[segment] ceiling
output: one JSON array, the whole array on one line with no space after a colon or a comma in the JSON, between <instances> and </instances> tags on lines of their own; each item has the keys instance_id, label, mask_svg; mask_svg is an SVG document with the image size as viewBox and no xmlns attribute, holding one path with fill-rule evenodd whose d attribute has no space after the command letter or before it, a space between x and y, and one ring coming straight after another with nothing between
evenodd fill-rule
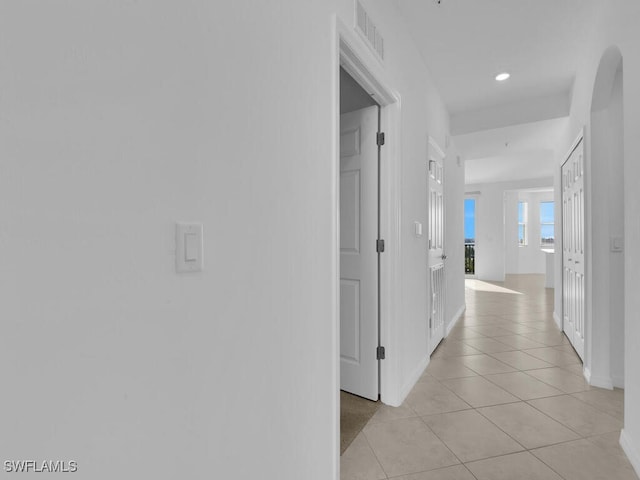
<instances>
[{"instance_id":1,"label":"ceiling","mask_svg":"<svg viewBox=\"0 0 640 480\"><path fill-rule=\"evenodd\" d=\"M582 38L586 34L592 2L602 0L442 0L440 6L433 0L394 0L408 26L409 31L417 45L451 114L483 109L529 99L568 93L571 89L582 44ZM511 72L511 79L501 83L495 81L495 75L503 71Z\"/></svg>"},{"instance_id":2,"label":"ceiling","mask_svg":"<svg viewBox=\"0 0 640 480\"><path fill-rule=\"evenodd\" d=\"M562 137L568 127L568 118L561 118L472 133L455 137L455 143L465 162L465 184L489 183L553 177L558 145L561 144Z\"/></svg>"},{"instance_id":3,"label":"ceiling","mask_svg":"<svg viewBox=\"0 0 640 480\"><path fill-rule=\"evenodd\" d=\"M583 43L597 0L441 0L440 6L435 0L393 0L404 19L417 46L451 115L451 129L454 140L465 162L466 184L551 177L558 148L569 111L571 92ZM511 73L511 78L504 82L495 82L495 75L504 71Z\"/></svg>"}]
</instances>

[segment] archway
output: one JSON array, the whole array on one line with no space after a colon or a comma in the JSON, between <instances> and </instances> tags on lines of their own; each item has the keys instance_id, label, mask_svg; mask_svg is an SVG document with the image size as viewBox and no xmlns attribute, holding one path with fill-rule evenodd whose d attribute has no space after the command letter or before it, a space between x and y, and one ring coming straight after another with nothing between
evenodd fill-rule
<instances>
[{"instance_id":1,"label":"archway","mask_svg":"<svg viewBox=\"0 0 640 480\"><path fill-rule=\"evenodd\" d=\"M624 210L623 77L623 59L619 49L613 45L604 52L599 65L594 85L588 134L590 173L590 209L589 228L591 236L590 260L591 296L591 314L587 326L587 351L585 371L590 373L590 384L605 388L624 387Z\"/></svg>"}]
</instances>

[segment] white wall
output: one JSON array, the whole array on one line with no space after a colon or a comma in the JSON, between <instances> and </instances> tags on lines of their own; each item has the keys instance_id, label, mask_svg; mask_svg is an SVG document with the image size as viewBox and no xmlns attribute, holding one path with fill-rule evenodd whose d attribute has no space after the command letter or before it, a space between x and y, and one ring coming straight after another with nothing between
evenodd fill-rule
<instances>
[{"instance_id":1,"label":"white wall","mask_svg":"<svg viewBox=\"0 0 640 480\"><path fill-rule=\"evenodd\" d=\"M515 190L511 191L505 191L504 195L505 239L505 274L518 273L518 266L520 258L520 248L526 248L518 246L518 191Z\"/></svg>"},{"instance_id":2,"label":"white wall","mask_svg":"<svg viewBox=\"0 0 640 480\"><path fill-rule=\"evenodd\" d=\"M612 46L620 47L624 64L623 80L624 88L624 144L624 236L626 248L624 255L624 272L625 355L624 362L627 367L640 364L640 351L636 348L640 338L640 323L637 316L640 311L640 298L633 289L640 283L640 252L631 247L640 241L640 199L637 194L637 186L640 181L640 164L636 161L640 156L640 138L632 133L640 130L640 35L635 24L640 15L640 3L621 0L611 0L607 2L593 2L590 35L584 47L584 55L581 59L574 84L569 128L564 142L566 152L582 127L587 126L587 161L591 162L589 147L591 102L599 63L605 51ZM625 397L625 422L621 442L636 471L640 473L640 387L640 370L632 368L624 368ZM556 288L556 312L561 312L561 292ZM556 202L559 202L559 172L556 176ZM561 270L560 257L556 262L557 275ZM566 158L564 154L558 158L558 173L560 163Z\"/></svg>"},{"instance_id":3,"label":"white wall","mask_svg":"<svg viewBox=\"0 0 640 480\"><path fill-rule=\"evenodd\" d=\"M539 192L513 191L505 193L505 254L506 262L505 269L507 274L546 274L546 255L541 249L540 202L554 201L554 192ZM518 204L521 200L528 203L528 244L524 246L518 246Z\"/></svg>"},{"instance_id":4,"label":"white wall","mask_svg":"<svg viewBox=\"0 0 640 480\"><path fill-rule=\"evenodd\" d=\"M77 460L83 478L108 479L126 472L127 478L203 478L213 471L221 478L337 479L338 425L337 421L336 288L335 122L338 106L334 16L353 26L353 1L226 2L143 0L135 2L12 2L3 5L0 20L0 247L1 335L0 372L4 384L0 449L5 459L56 458ZM426 151L428 134L444 146L449 123L446 110L393 5L381 0L365 2L385 37L386 61L382 69L402 101L401 172L401 314L393 321L399 348L386 354L397 365L398 389L407 385L426 355L426 239L413 236L413 220L426 221ZM196 221L204 223L205 272L191 275L174 274L174 221Z\"/></svg>"},{"instance_id":5,"label":"white wall","mask_svg":"<svg viewBox=\"0 0 640 480\"><path fill-rule=\"evenodd\" d=\"M460 314L465 310L465 289L464 282L465 276L464 261L464 162L460 158L454 145L452 143L445 160L445 198L446 210L445 233L446 252L447 258L445 263L446 287L446 306L445 319L447 329L452 328L454 322L458 320Z\"/></svg>"},{"instance_id":6,"label":"white wall","mask_svg":"<svg viewBox=\"0 0 640 480\"><path fill-rule=\"evenodd\" d=\"M609 118L607 124L609 132L611 149L609 153L611 161L609 171L609 227L610 237L617 237L624 238L624 191L621 187L624 183L624 145L623 124L624 118L622 72L620 71L615 80L610 105L607 110ZM619 387L624 387L624 306L625 290L624 280L625 252L608 252L610 264L609 287L610 303L609 307L611 323L611 375L614 386Z\"/></svg>"},{"instance_id":7,"label":"white wall","mask_svg":"<svg viewBox=\"0 0 640 480\"><path fill-rule=\"evenodd\" d=\"M520 181L465 185L465 192L480 192L476 200L476 236L475 261L476 277L483 280L498 281L503 281L506 269L506 239L514 236L512 231L506 237L505 226L505 207L506 201L505 192L522 189L547 187L551 185L553 179L534 179ZM516 223L517 221L517 204L516 206ZM517 241L517 228L516 230L516 243Z\"/></svg>"}]
</instances>

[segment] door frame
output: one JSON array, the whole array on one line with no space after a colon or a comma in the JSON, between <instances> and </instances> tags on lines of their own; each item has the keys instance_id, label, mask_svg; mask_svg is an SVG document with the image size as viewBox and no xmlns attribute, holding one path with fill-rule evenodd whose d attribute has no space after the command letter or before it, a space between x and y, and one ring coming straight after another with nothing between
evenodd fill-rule
<instances>
[{"instance_id":1,"label":"door frame","mask_svg":"<svg viewBox=\"0 0 640 480\"><path fill-rule=\"evenodd\" d=\"M401 318L400 269L401 243L400 239L401 207L400 125L401 107L400 95L391 87L382 65L354 29L345 25L338 17L334 16L333 91L333 128L332 199L331 205L334 231L333 238L333 318L332 359L335 373L334 388L336 404L336 424L339 435L339 407L340 371L339 351L340 311L339 277L340 271L339 185L340 165L340 114L339 101L340 89L339 76L341 67L374 98L380 106L380 128L385 134L385 146L381 149L380 186L380 237L385 240L385 251L380 257L380 291L379 295L380 341L386 350L386 359L380 363L380 398L383 403L395 406L400 404L397 349L398 332L392 318Z\"/></svg>"},{"instance_id":2,"label":"door frame","mask_svg":"<svg viewBox=\"0 0 640 480\"><path fill-rule=\"evenodd\" d=\"M592 293L591 272L591 243L589 234L590 230L591 200L590 193L591 187L590 183L591 179L590 163L588 159L586 128L582 126L577 137L572 143L562 162L559 166L560 185L559 190L561 207L559 211L560 219L561 244L556 243L554 250L560 249L559 261L560 265L560 292L561 301L560 327L563 334L565 330L564 291L564 240L563 231L564 223L563 200L562 169L581 142L583 146L584 166L583 178L584 200L584 212L583 227L585 287L584 294L584 328L585 334L583 368L583 374L588 383L590 383L590 371L587 366L591 353L591 304L590 300Z\"/></svg>"},{"instance_id":3,"label":"door frame","mask_svg":"<svg viewBox=\"0 0 640 480\"><path fill-rule=\"evenodd\" d=\"M430 206L431 202L430 193L430 164L433 151L441 158L442 166L442 177L441 181L443 194L442 197L442 248L442 263L444 282L442 296L443 294L442 305L446 311L446 250L446 220L445 183L445 177L444 172L445 168L446 154L433 137L428 136L427 155L427 187L428 191L427 214L428 219L427 224L427 232L429 233L431 222L431 211ZM433 312L433 297L431 294L433 289L431 271L431 247L427 254L427 293L428 305L427 310L431 319ZM427 350L430 358L433 353L437 345L432 349L432 329L429 325L427 329ZM444 310L443 313L442 337L441 342L446 336L446 317Z\"/></svg>"},{"instance_id":4,"label":"door frame","mask_svg":"<svg viewBox=\"0 0 640 480\"><path fill-rule=\"evenodd\" d=\"M480 194L479 190L474 192L465 192L463 200L472 199L474 200L474 211L475 229L474 258L478 259L477 258L478 246L478 237L477 233L478 223L477 221L478 217L477 213L478 209L478 203L480 198ZM474 262L474 274L465 274L465 279L477 279L477 269ZM464 237L464 231L463 234Z\"/></svg>"},{"instance_id":5,"label":"door frame","mask_svg":"<svg viewBox=\"0 0 640 480\"><path fill-rule=\"evenodd\" d=\"M352 240L359 239L360 248L355 247L351 252L341 252L340 279L341 283L356 280L359 285L357 289L359 293L353 298L358 306L356 319L349 315L340 318L340 332L347 325L352 325L358 337L358 346L352 357L340 358L341 390L374 401L379 400L380 390L380 368L381 360L377 358L376 348L380 345L379 318L379 287L380 273L379 262L382 254L378 252L374 240L379 238L380 219L379 212L379 158L381 147L377 145L376 138L380 128L380 107L376 104L340 114L341 145L342 137L350 132L361 146L352 145L353 150L349 152L341 150L341 161L340 165L341 177L340 192L349 195L348 191L358 192L360 205L355 210L355 222L344 223L341 218L341 225L348 229L354 228L358 233L356 238L349 236ZM356 170L359 174L357 182L360 186L346 190L345 175L353 174ZM340 210L343 211L345 197L340 197ZM351 324L355 321L359 326ZM341 297L341 304L345 299Z\"/></svg>"}]
</instances>

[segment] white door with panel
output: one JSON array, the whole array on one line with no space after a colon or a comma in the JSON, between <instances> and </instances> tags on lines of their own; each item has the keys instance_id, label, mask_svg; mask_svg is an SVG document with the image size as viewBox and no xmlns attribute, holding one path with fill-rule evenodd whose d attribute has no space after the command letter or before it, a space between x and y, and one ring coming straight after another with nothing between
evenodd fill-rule
<instances>
[{"instance_id":1,"label":"white door with panel","mask_svg":"<svg viewBox=\"0 0 640 480\"><path fill-rule=\"evenodd\" d=\"M428 261L430 298L429 315L429 332L428 349L430 355L444 337L445 279L444 272L445 266L444 262L446 258L445 251L444 225L445 217L444 192L444 152L430 139L428 150L428 210L429 214L428 233Z\"/></svg>"},{"instance_id":2,"label":"white door with panel","mask_svg":"<svg viewBox=\"0 0 640 480\"><path fill-rule=\"evenodd\" d=\"M562 167L562 220L563 242L563 329L579 356L584 359L585 329L585 284L584 243L585 215L584 192L584 152L582 139Z\"/></svg>"},{"instance_id":3,"label":"white door with panel","mask_svg":"<svg viewBox=\"0 0 640 480\"><path fill-rule=\"evenodd\" d=\"M378 121L378 107L374 106L341 115L340 159L340 337L341 389L372 400L377 400L379 391L377 350L378 344L378 255L376 245L378 234L378 148L377 143Z\"/></svg>"}]
</instances>

